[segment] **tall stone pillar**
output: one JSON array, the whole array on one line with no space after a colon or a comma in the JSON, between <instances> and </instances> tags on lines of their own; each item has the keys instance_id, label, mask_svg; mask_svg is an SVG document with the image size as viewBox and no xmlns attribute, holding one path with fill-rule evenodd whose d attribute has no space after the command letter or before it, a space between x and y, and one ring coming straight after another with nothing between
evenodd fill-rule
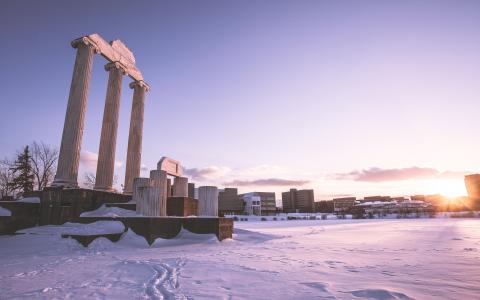
<instances>
[{"instance_id":1,"label":"tall stone pillar","mask_svg":"<svg viewBox=\"0 0 480 300\"><path fill-rule=\"evenodd\" d=\"M78 181L77 183L80 154L83 135L85 114L88 100L88 93L90 84L94 54L100 50L86 38L80 38L72 42L72 47L77 48L77 52L70 89L69 98L66 113L59 156L55 178L51 186L61 186L73 188L78 187Z\"/></svg>"},{"instance_id":2,"label":"tall stone pillar","mask_svg":"<svg viewBox=\"0 0 480 300\"><path fill-rule=\"evenodd\" d=\"M165 171L157 170L152 170L150 173L150 178L148 192L148 200L147 209L144 213L144 215L149 216L166 216L167 200L167 174Z\"/></svg>"},{"instance_id":3,"label":"tall stone pillar","mask_svg":"<svg viewBox=\"0 0 480 300\"><path fill-rule=\"evenodd\" d=\"M133 188L132 199L136 204L136 210L137 214L141 214L144 215L146 211L148 211L146 207L148 203L148 192L150 183L150 179L148 178L135 178L133 184Z\"/></svg>"},{"instance_id":4,"label":"tall stone pillar","mask_svg":"<svg viewBox=\"0 0 480 300\"><path fill-rule=\"evenodd\" d=\"M176 177L174 178L173 191L173 196L176 197L188 197L188 178L184 177Z\"/></svg>"},{"instance_id":5,"label":"tall stone pillar","mask_svg":"<svg viewBox=\"0 0 480 300\"><path fill-rule=\"evenodd\" d=\"M101 134L95 184L95 190L113 191L113 183L115 160L115 155L119 114L122 82L123 76L125 74L124 70L120 64L116 62L105 65L105 70L109 72L109 77L106 96Z\"/></svg>"},{"instance_id":6,"label":"tall stone pillar","mask_svg":"<svg viewBox=\"0 0 480 300\"><path fill-rule=\"evenodd\" d=\"M124 194L131 194L132 192L133 179L140 176L141 159L142 143L143 129L144 111L145 93L149 90L149 86L144 81L138 81L130 84L130 88L134 89L131 114L129 135L126 164L126 169L124 187Z\"/></svg>"},{"instance_id":7,"label":"tall stone pillar","mask_svg":"<svg viewBox=\"0 0 480 300\"><path fill-rule=\"evenodd\" d=\"M218 188L213 186L200 186L198 192L198 216L218 216Z\"/></svg>"}]
</instances>

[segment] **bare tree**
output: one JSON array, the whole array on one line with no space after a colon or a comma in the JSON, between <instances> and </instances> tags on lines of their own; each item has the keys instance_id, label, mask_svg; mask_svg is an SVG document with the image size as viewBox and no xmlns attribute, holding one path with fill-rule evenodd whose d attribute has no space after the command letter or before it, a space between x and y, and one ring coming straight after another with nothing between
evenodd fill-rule
<instances>
[{"instance_id":1,"label":"bare tree","mask_svg":"<svg viewBox=\"0 0 480 300\"><path fill-rule=\"evenodd\" d=\"M15 173L11 170L12 164L12 162L7 159L2 159L4 160L0 160L0 198L3 198L5 196L14 196L16 190L12 183L15 177Z\"/></svg>"},{"instance_id":2,"label":"bare tree","mask_svg":"<svg viewBox=\"0 0 480 300\"><path fill-rule=\"evenodd\" d=\"M41 190L51 183L54 177L54 174L58 157L58 149L52 147L42 142L38 143L34 141L31 146L31 152L32 157L31 160L36 184L38 190Z\"/></svg>"},{"instance_id":3,"label":"bare tree","mask_svg":"<svg viewBox=\"0 0 480 300\"><path fill-rule=\"evenodd\" d=\"M94 173L90 172L86 172L85 174L84 172L84 180L83 185L87 188L93 189L95 185L96 177ZM114 175L113 181L113 185L116 185L118 182L118 176L116 175Z\"/></svg>"},{"instance_id":4,"label":"bare tree","mask_svg":"<svg viewBox=\"0 0 480 300\"><path fill-rule=\"evenodd\" d=\"M86 188L88 188L93 189L95 185L96 178L95 174L94 174L90 172L86 172L84 175L84 183L83 183Z\"/></svg>"}]
</instances>

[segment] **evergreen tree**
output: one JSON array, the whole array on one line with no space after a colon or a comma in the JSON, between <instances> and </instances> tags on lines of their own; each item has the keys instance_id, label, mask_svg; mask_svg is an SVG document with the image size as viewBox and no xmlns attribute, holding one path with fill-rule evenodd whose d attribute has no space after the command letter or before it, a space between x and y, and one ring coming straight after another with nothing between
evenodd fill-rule
<instances>
[{"instance_id":1,"label":"evergreen tree","mask_svg":"<svg viewBox=\"0 0 480 300\"><path fill-rule=\"evenodd\" d=\"M10 169L13 173L14 177L11 183L12 188L20 190L23 193L33 190L34 180L34 175L32 171L31 158L30 150L27 145L22 152L17 154L17 158Z\"/></svg>"}]
</instances>

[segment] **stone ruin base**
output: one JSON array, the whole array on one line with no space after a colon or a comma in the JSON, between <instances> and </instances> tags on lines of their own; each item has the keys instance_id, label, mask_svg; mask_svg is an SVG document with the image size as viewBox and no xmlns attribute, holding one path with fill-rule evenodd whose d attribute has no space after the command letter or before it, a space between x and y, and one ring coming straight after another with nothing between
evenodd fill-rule
<instances>
[{"instance_id":1,"label":"stone ruin base","mask_svg":"<svg viewBox=\"0 0 480 300\"><path fill-rule=\"evenodd\" d=\"M145 238L145 239L150 246L157 238L170 239L176 237L183 228L193 233L200 234L215 234L220 242L221 240L232 238L233 230L233 219L229 218L207 217L119 217L114 218L108 217L81 217L75 222L80 223L87 224L99 221L119 221L123 223L126 231L130 229L135 233ZM75 236L71 235L65 237L71 237L77 240L85 246L84 242L88 242L87 246L96 238L102 236L114 241L108 237L117 238L114 233L104 235L79 235Z\"/></svg>"},{"instance_id":2,"label":"stone ruin base","mask_svg":"<svg viewBox=\"0 0 480 300\"><path fill-rule=\"evenodd\" d=\"M0 201L0 206L7 209L11 211L12 215L10 216L0 216L0 235L10 234L14 234L18 230L27 228L37 226L39 222L39 217L40 203L31 203L12 201Z\"/></svg>"},{"instance_id":3,"label":"stone ruin base","mask_svg":"<svg viewBox=\"0 0 480 300\"><path fill-rule=\"evenodd\" d=\"M60 225L69 222L73 222L79 218L81 213L97 209L104 204L111 203L125 203L131 200L131 196L117 193L107 192L80 188L76 189L65 189L57 187L48 187L41 191L36 191L25 194L24 197L36 197L40 198L40 203L29 203L17 201L0 201L0 206L10 210L12 212L12 216L0 216L0 235L9 234L13 234L18 230L41 225Z\"/></svg>"}]
</instances>

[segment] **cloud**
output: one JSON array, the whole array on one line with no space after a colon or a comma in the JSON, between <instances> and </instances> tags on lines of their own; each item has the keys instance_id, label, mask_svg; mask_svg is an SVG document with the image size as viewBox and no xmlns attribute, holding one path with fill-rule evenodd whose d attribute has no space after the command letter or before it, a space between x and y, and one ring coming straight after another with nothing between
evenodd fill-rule
<instances>
[{"instance_id":1,"label":"cloud","mask_svg":"<svg viewBox=\"0 0 480 300\"><path fill-rule=\"evenodd\" d=\"M82 151L80 155L80 164L89 169L96 169L97 164L98 160L98 155L99 154L88 151Z\"/></svg>"},{"instance_id":2,"label":"cloud","mask_svg":"<svg viewBox=\"0 0 480 300\"><path fill-rule=\"evenodd\" d=\"M97 165L98 161L98 154L87 150L86 151L82 151L80 155L80 164L85 168L91 170L96 170ZM115 167L120 168L123 166L123 161L120 161L116 160L115 163Z\"/></svg>"},{"instance_id":3,"label":"cloud","mask_svg":"<svg viewBox=\"0 0 480 300\"><path fill-rule=\"evenodd\" d=\"M208 166L210 167L200 168L195 168L187 169L189 168L184 168L184 174L190 177L194 180L211 180L219 177L224 176L230 172L231 172L231 169L227 167L221 166Z\"/></svg>"},{"instance_id":4,"label":"cloud","mask_svg":"<svg viewBox=\"0 0 480 300\"><path fill-rule=\"evenodd\" d=\"M224 183L225 186L293 186L291 187L298 186L302 186L308 183L309 183L309 181L299 180L291 180L275 178L271 178L267 179L245 180L232 180L234 181Z\"/></svg>"},{"instance_id":5,"label":"cloud","mask_svg":"<svg viewBox=\"0 0 480 300\"><path fill-rule=\"evenodd\" d=\"M349 180L365 182L375 182L398 181L415 179L438 178L456 178L461 177L468 173L463 171L446 171L442 172L434 168L411 167L407 168L401 168L385 169L374 167L373 168L365 169L359 171L357 170L347 173L337 173L331 176L333 179L340 180Z\"/></svg>"},{"instance_id":6,"label":"cloud","mask_svg":"<svg viewBox=\"0 0 480 300\"><path fill-rule=\"evenodd\" d=\"M237 175L240 176L260 177L275 176L275 174L278 174L284 171L282 167L274 165L262 164L260 165L259 165L248 168L241 170L239 170Z\"/></svg>"}]
</instances>

